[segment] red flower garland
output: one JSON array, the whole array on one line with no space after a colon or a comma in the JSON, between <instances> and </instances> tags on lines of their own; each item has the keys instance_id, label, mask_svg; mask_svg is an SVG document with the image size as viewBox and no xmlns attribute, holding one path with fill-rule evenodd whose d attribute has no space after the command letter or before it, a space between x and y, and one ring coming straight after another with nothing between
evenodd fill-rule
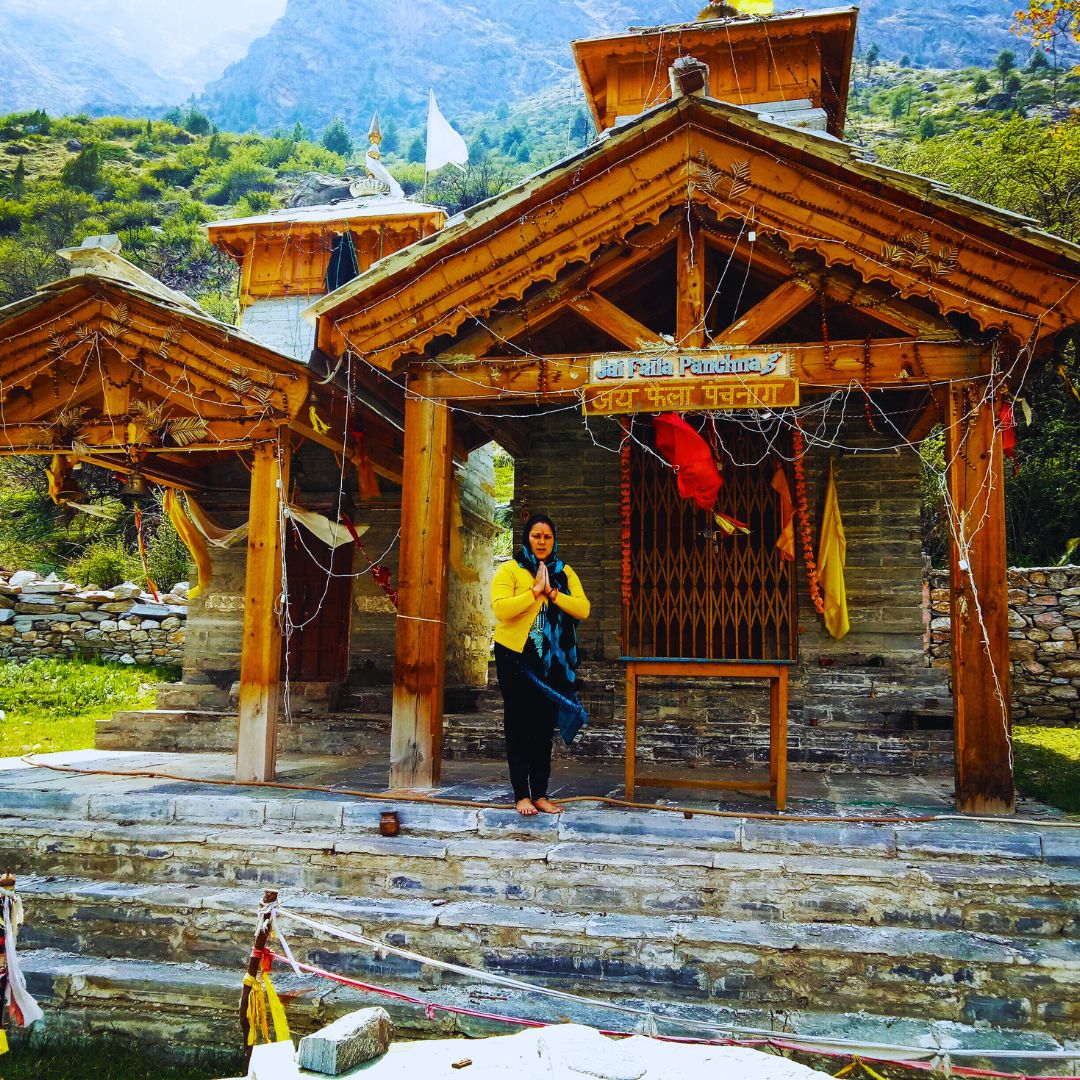
<instances>
[{"instance_id":1,"label":"red flower garland","mask_svg":"<svg viewBox=\"0 0 1080 1080\"><path fill-rule=\"evenodd\" d=\"M824 602L819 583L816 562L813 555L811 530L804 469L804 459L805 447L801 429L796 419L792 433L792 441L794 453L794 468L796 491L796 505L799 522L799 532L807 574L810 598L816 611L820 614L824 614Z\"/></svg>"},{"instance_id":2,"label":"red flower garland","mask_svg":"<svg viewBox=\"0 0 1080 1080\"><path fill-rule=\"evenodd\" d=\"M628 424L624 420L622 424L623 438L620 449L620 505L621 527L621 596L624 609L629 609L632 600L631 532L631 483L630 479L631 463L630 433Z\"/></svg>"}]
</instances>

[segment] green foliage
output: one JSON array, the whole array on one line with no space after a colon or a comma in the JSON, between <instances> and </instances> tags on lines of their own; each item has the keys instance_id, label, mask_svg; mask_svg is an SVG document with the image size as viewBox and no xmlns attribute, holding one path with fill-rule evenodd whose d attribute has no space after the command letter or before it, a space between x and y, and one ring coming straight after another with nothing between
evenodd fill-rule
<instances>
[{"instance_id":1,"label":"green foliage","mask_svg":"<svg viewBox=\"0 0 1080 1080\"><path fill-rule=\"evenodd\" d=\"M205 1053L178 1063L161 1059L136 1041L111 1036L77 1040L15 1041L11 1053L4 1057L4 1080L85 1080L88 1076L100 1080L203 1080L207 1077L235 1075L241 1071L239 1054Z\"/></svg>"},{"instance_id":2,"label":"green foliage","mask_svg":"<svg viewBox=\"0 0 1080 1080\"><path fill-rule=\"evenodd\" d=\"M988 93L990 89L990 82L985 72L980 72L973 82L973 91L977 100Z\"/></svg>"},{"instance_id":3,"label":"green foliage","mask_svg":"<svg viewBox=\"0 0 1080 1080\"><path fill-rule=\"evenodd\" d=\"M1016 56L1012 50L1004 49L996 57L994 66L1001 80L1002 89L1005 90L1006 80L1010 72L1014 69Z\"/></svg>"},{"instance_id":4,"label":"green foliage","mask_svg":"<svg viewBox=\"0 0 1080 1080\"><path fill-rule=\"evenodd\" d=\"M238 313L237 302L232 294L221 290L204 292L196 298L201 307L210 315L222 322L231 325L235 325Z\"/></svg>"},{"instance_id":5,"label":"green foliage","mask_svg":"<svg viewBox=\"0 0 1080 1080\"><path fill-rule=\"evenodd\" d=\"M426 149L425 142L422 136L416 135L410 142L406 154L406 160L411 163L420 163L425 161Z\"/></svg>"},{"instance_id":6,"label":"green foliage","mask_svg":"<svg viewBox=\"0 0 1080 1080\"><path fill-rule=\"evenodd\" d=\"M1018 791L1026 796L1038 799L1071 813L1080 812L1080 729L1061 727L1016 726L1013 730L1013 744L1015 760L1015 778Z\"/></svg>"},{"instance_id":7,"label":"green foliage","mask_svg":"<svg viewBox=\"0 0 1080 1080\"><path fill-rule=\"evenodd\" d=\"M190 580L193 568L190 555L167 516L162 515L157 525L148 536L147 564L150 577L162 592L171 589L177 582Z\"/></svg>"},{"instance_id":8,"label":"green foliage","mask_svg":"<svg viewBox=\"0 0 1080 1080\"><path fill-rule=\"evenodd\" d=\"M117 709L151 708L156 684L175 679L175 669L167 667L139 667L74 659L37 658L26 661L0 661L0 708L7 716L0 724L0 757L36 752L49 753L94 747L94 722L112 715ZM11 1068L16 1059L26 1062L21 1049L4 1059L4 1080L17 1076L59 1076L55 1073L13 1072ZM125 1075L82 1071L62 1075L79 1076Z\"/></svg>"},{"instance_id":9,"label":"green foliage","mask_svg":"<svg viewBox=\"0 0 1080 1080\"><path fill-rule=\"evenodd\" d=\"M26 168L24 160L21 157L17 162L11 178L11 193L16 198L22 198L25 192L26 174Z\"/></svg>"},{"instance_id":10,"label":"green foliage","mask_svg":"<svg viewBox=\"0 0 1080 1080\"><path fill-rule=\"evenodd\" d=\"M68 563L62 572L68 579L82 586L93 584L105 589L127 581L140 582L145 578L139 557L127 549L120 538L97 541L91 545L79 556Z\"/></svg>"},{"instance_id":11,"label":"green foliage","mask_svg":"<svg viewBox=\"0 0 1080 1080\"><path fill-rule=\"evenodd\" d=\"M228 161L212 165L203 172L204 197L208 203L219 205L233 203L250 192L272 191L276 183L276 175L274 171L262 163L256 148L244 147L236 150Z\"/></svg>"},{"instance_id":12,"label":"green foliage","mask_svg":"<svg viewBox=\"0 0 1080 1080\"><path fill-rule=\"evenodd\" d=\"M60 177L63 184L91 193L100 186L102 180L101 167L101 153L97 146L89 146L80 151L76 157L63 166Z\"/></svg>"},{"instance_id":13,"label":"green foliage","mask_svg":"<svg viewBox=\"0 0 1080 1080\"><path fill-rule=\"evenodd\" d=\"M186 131L196 135L209 135L211 132L211 124L209 118L199 110L192 106L183 117L181 125Z\"/></svg>"},{"instance_id":14,"label":"green foliage","mask_svg":"<svg viewBox=\"0 0 1080 1080\"><path fill-rule=\"evenodd\" d=\"M935 136L937 130L935 122L932 117L927 115L922 117L919 123L918 130L919 140L924 141Z\"/></svg>"},{"instance_id":15,"label":"green foliage","mask_svg":"<svg viewBox=\"0 0 1080 1080\"><path fill-rule=\"evenodd\" d=\"M343 157L347 158L351 156L353 149L353 141L346 126L340 117L336 117L323 132L320 138L320 142L324 148Z\"/></svg>"}]
</instances>

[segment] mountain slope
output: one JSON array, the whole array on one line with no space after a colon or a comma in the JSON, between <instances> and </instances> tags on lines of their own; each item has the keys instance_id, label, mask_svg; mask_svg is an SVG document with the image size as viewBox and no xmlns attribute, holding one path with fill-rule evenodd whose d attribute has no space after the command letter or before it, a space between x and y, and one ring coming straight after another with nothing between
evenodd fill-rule
<instances>
[{"instance_id":1,"label":"mountain slope","mask_svg":"<svg viewBox=\"0 0 1080 1080\"><path fill-rule=\"evenodd\" d=\"M569 45L571 39L622 30L627 26L693 20L702 0L475 0L472 4L443 0L289 0L284 15L221 78L207 87L204 103L219 124L239 130L252 126L264 130L298 120L318 130L338 114L356 131L363 130L375 107L411 125L421 122L429 85L436 90L441 105L451 117L487 112L558 82L574 71ZM876 42L885 58L909 57L915 64L942 67L989 64L1000 49L1012 48L1025 57L1028 50L1009 31L1015 0L962 0L946 8L926 0L862 0L859 21L860 48ZM837 6L829 0L807 0L808 9Z\"/></svg>"}]
</instances>

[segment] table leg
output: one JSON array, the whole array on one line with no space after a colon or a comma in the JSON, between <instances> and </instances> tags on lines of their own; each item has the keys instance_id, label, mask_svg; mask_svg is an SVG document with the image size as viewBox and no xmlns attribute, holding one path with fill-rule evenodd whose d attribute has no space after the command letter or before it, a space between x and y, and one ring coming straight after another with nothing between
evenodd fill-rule
<instances>
[{"instance_id":1,"label":"table leg","mask_svg":"<svg viewBox=\"0 0 1080 1080\"><path fill-rule=\"evenodd\" d=\"M788 697L787 674L786 669L770 682L770 775L771 789L777 811L786 808L787 768L787 719Z\"/></svg>"},{"instance_id":2,"label":"table leg","mask_svg":"<svg viewBox=\"0 0 1080 1080\"><path fill-rule=\"evenodd\" d=\"M633 801L635 792L636 729L637 709L637 675L632 664L628 664L626 672L626 724L625 747L625 798Z\"/></svg>"}]
</instances>

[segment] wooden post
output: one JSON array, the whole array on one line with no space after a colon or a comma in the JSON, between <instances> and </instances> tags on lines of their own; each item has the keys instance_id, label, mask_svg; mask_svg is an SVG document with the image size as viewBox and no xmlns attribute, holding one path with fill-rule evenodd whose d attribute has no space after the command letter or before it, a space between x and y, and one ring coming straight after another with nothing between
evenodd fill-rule
<instances>
[{"instance_id":1,"label":"wooden post","mask_svg":"<svg viewBox=\"0 0 1080 1080\"><path fill-rule=\"evenodd\" d=\"M950 389L948 416L948 471L949 517L952 534L950 549L952 661L956 809L966 813L1013 813L1015 808L1011 740L1010 677L1007 574L1001 441L995 430L994 402L983 401L984 385L960 383Z\"/></svg>"},{"instance_id":2,"label":"wooden post","mask_svg":"<svg viewBox=\"0 0 1080 1080\"><path fill-rule=\"evenodd\" d=\"M406 400L396 651L389 782L391 788L435 787L440 780L448 579L449 520L452 465L452 417L449 409L427 399L410 396Z\"/></svg>"},{"instance_id":3,"label":"wooden post","mask_svg":"<svg viewBox=\"0 0 1080 1080\"><path fill-rule=\"evenodd\" d=\"M4 1032L4 1025L6 1013L5 1003L7 991L8 975L6 955L6 938L2 918L0 918L0 1033ZM14 890L16 885L16 877L6 873L0 877L0 888Z\"/></svg>"},{"instance_id":4,"label":"wooden post","mask_svg":"<svg viewBox=\"0 0 1080 1080\"><path fill-rule=\"evenodd\" d=\"M683 348L699 348L705 346L706 338L704 325L705 311L706 249L702 227L692 212L688 212L678 234L677 255L676 339Z\"/></svg>"},{"instance_id":5,"label":"wooden post","mask_svg":"<svg viewBox=\"0 0 1080 1080\"><path fill-rule=\"evenodd\" d=\"M246 975L255 978L258 973L264 949L272 927L269 906L278 900L278 891L265 890L253 945L247 966ZM247 1072L252 1049L248 1041L250 1026L247 1014L251 988L245 983L241 992L240 1005L240 1021L243 1039L244 1071Z\"/></svg>"},{"instance_id":6,"label":"wooden post","mask_svg":"<svg viewBox=\"0 0 1080 1080\"><path fill-rule=\"evenodd\" d=\"M240 683L236 778L240 782L272 780L275 776L277 719L279 707L282 636L277 604L281 589L282 557L278 508L289 487L289 442L256 444L251 482Z\"/></svg>"}]
</instances>

